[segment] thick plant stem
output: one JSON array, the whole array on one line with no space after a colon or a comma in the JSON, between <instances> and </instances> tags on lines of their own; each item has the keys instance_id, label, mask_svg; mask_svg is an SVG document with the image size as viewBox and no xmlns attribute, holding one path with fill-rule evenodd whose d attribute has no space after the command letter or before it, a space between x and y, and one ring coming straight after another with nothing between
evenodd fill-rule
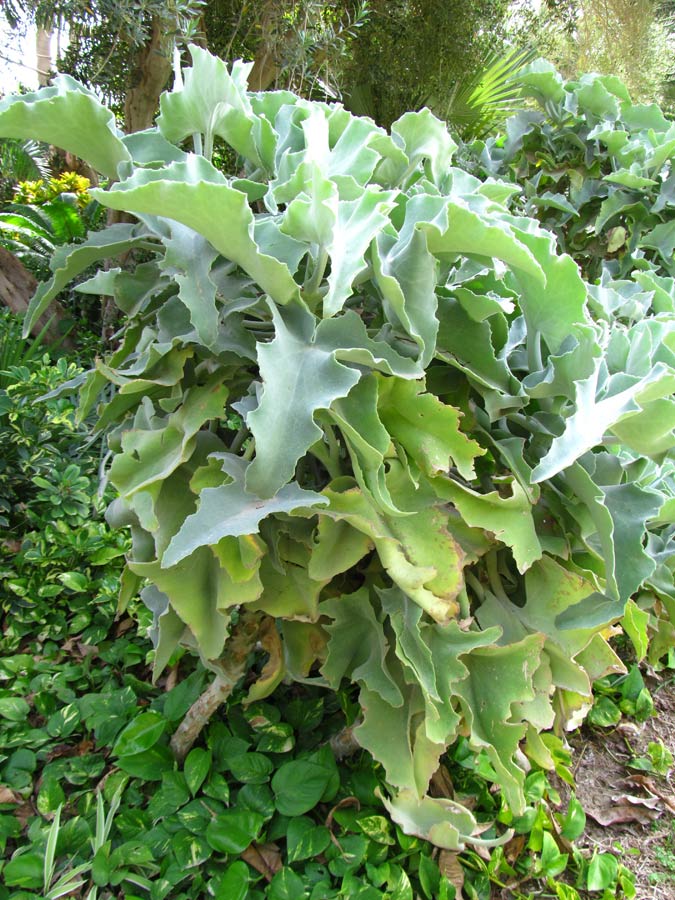
<instances>
[{"instance_id":1,"label":"thick plant stem","mask_svg":"<svg viewBox=\"0 0 675 900\"><path fill-rule=\"evenodd\" d=\"M354 735L354 729L359 722L346 727L330 738L329 744L337 761L340 761L353 755L357 752L362 749Z\"/></svg>"},{"instance_id":2,"label":"thick plant stem","mask_svg":"<svg viewBox=\"0 0 675 900\"><path fill-rule=\"evenodd\" d=\"M225 702L247 669L249 655L256 643L261 619L261 613L244 613L226 646L226 655L219 663L220 672L209 686L191 706L172 738L170 744L172 752L179 762L183 761L206 724L221 704Z\"/></svg>"}]
</instances>

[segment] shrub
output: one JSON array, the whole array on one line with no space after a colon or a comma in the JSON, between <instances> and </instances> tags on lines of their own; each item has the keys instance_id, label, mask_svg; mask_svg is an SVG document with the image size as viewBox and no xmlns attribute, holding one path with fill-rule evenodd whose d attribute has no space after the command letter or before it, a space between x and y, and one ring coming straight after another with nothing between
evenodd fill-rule
<instances>
[{"instance_id":1,"label":"shrub","mask_svg":"<svg viewBox=\"0 0 675 900\"><path fill-rule=\"evenodd\" d=\"M608 624L621 620L643 656L649 628L661 627L651 613L672 610L672 497L668 458L673 443L675 374L673 292L637 317L598 317L574 259L558 252L555 235L506 207L514 186L494 179L480 180L451 165L455 143L429 111L405 114L388 133L336 106L302 100L288 92L248 94L245 64L226 65L193 47L193 67L162 100L158 126L140 135L120 136L111 113L68 77L40 92L0 103L0 133L50 139L118 181L91 193L102 205L138 216L138 224L117 224L55 254L50 281L40 285L29 310L27 328L69 279L98 260L143 250L142 263L100 272L79 290L112 296L126 317L118 348L88 376L81 393L82 417L99 402L97 429L109 432L110 480L119 494L109 511L110 522L130 527L132 539L124 597L148 580L141 597L153 613L157 673L181 643L198 651L223 697L247 668L250 649L259 642L270 658L249 689L248 702L267 697L284 678L339 688L346 680L358 686L362 717L354 736L383 765L390 792L385 804L400 827L449 849L480 842L484 828L461 803L426 792L443 753L461 734L473 753L484 752L513 816L523 814L526 757L553 768L560 740L549 732L578 725L591 704L591 681L623 667L608 643ZM228 179L209 162L216 136L240 154L238 174Z\"/></svg>"}]
</instances>

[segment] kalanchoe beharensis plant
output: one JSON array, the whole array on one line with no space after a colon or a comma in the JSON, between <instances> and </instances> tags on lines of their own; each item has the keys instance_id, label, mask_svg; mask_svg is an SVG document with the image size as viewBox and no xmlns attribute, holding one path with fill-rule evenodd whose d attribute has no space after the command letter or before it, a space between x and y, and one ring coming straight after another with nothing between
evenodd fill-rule
<instances>
[{"instance_id":1,"label":"kalanchoe beharensis plant","mask_svg":"<svg viewBox=\"0 0 675 900\"><path fill-rule=\"evenodd\" d=\"M103 270L79 290L113 297L124 316L117 349L89 375L80 395L83 415L99 402L98 428L109 432L110 479L119 495L109 512L110 521L130 528L133 540L121 601L143 584L142 598L153 611L157 673L181 643L192 647L216 674L216 701L245 672L256 642L269 656L249 691L251 700L269 695L282 679L358 686L362 715L354 736L384 767L390 791L385 804L400 827L450 849L491 837L459 801L427 793L445 749L461 735L486 756L513 815L521 814L527 758L551 768L556 740L550 730L576 727L591 705L591 681L623 667L606 639L620 619L643 655L653 606L674 610L671 534L674 510L661 466L674 444L675 329L670 309L632 323L595 321L577 265L533 219L509 213L505 205L514 187L491 179L482 182L451 165L455 143L429 111L405 114L388 133L336 105L305 101L288 92L247 93L247 65L225 63L193 47L193 66L162 101L156 128L124 137L96 98L67 77L46 90L0 103L0 134L49 140L82 157L112 180L109 187L91 192L102 205L134 215L138 224L115 224L54 256L52 280L39 286L26 323L28 328L65 283L96 261L142 250L138 264ZM215 139L227 142L240 157L236 176L226 177L210 161ZM228 427L234 412L242 419L239 432Z\"/></svg>"}]
</instances>

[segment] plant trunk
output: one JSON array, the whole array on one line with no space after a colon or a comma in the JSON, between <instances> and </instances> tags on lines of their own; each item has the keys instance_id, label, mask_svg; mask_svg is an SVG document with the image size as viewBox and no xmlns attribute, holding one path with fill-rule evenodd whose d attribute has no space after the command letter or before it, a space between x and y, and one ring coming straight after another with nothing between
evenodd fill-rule
<instances>
[{"instance_id":1,"label":"plant trunk","mask_svg":"<svg viewBox=\"0 0 675 900\"><path fill-rule=\"evenodd\" d=\"M204 727L220 705L226 701L239 681L247 671L249 655L254 648L258 637L262 614L244 612L226 645L226 655L219 663L220 672L211 684L192 705L171 739L170 746L177 760L182 762Z\"/></svg>"},{"instance_id":2,"label":"plant trunk","mask_svg":"<svg viewBox=\"0 0 675 900\"><path fill-rule=\"evenodd\" d=\"M127 133L137 132L152 127L158 106L159 98L169 79L172 71L172 55L174 40L172 30L155 17L152 22L152 29L149 41L139 49L136 58L136 71L133 85L127 93L125 100L125 128Z\"/></svg>"},{"instance_id":3,"label":"plant trunk","mask_svg":"<svg viewBox=\"0 0 675 900\"><path fill-rule=\"evenodd\" d=\"M33 275L26 269L18 258L4 248L0 247L0 302L17 315L24 316L37 286L37 282ZM50 319L52 320L45 335L47 343L54 343L59 342L66 347L72 347L73 343L68 338L64 339L59 324L65 317L65 310L54 300L47 313L43 314L32 329L33 336L39 334Z\"/></svg>"},{"instance_id":4,"label":"plant trunk","mask_svg":"<svg viewBox=\"0 0 675 900\"><path fill-rule=\"evenodd\" d=\"M51 45L52 31L38 27L36 35L36 49L37 65L38 83L41 88L48 85L52 68L51 51Z\"/></svg>"}]
</instances>

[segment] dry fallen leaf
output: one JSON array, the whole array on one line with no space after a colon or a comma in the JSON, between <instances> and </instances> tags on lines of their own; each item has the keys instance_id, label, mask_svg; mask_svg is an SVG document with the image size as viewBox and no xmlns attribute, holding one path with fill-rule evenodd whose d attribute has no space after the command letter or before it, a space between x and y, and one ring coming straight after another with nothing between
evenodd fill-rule
<instances>
[{"instance_id":1,"label":"dry fallen leaf","mask_svg":"<svg viewBox=\"0 0 675 900\"><path fill-rule=\"evenodd\" d=\"M14 810L14 816L20 823L23 829L25 828L29 820L35 816L36 811L31 802L27 801Z\"/></svg>"},{"instance_id":2,"label":"dry fallen leaf","mask_svg":"<svg viewBox=\"0 0 675 900\"><path fill-rule=\"evenodd\" d=\"M611 805L600 808L587 808L587 812L595 821L604 826L623 823L634 822L645 825L660 817L662 811L660 802L657 797L644 798L626 794L618 797L613 797Z\"/></svg>"},{"instance_id":3,"label":"dry fallen leaf","mask_svg":"<svg viewBox=\"0 0 675 900\"><path fill-rule=\"evenodd\" d=\"M636 774L629 776L626 780L630 783L641 787L653 796L659 799L671 813L675 814L675 796L671 793L664 791L649 775Z\"/></svg>"},{"instance_id":4,"label":"dry fallen leaf","mask_svg":"<svg viewBox=\"0 0 675 900\"><path fill-rule=\"evenodd\" d=\"M453 783L447 768L441 764L432 777L429 788L429 794L433 797L447 798L452 799L454 795Z\"/></svg>"},{"instance_id":5,"label":"dry fallen leaf","mask_svg":"<svg viewBox=\"0 0 675 900\"><path fill-rule=\"evenodd\" d=\"M263 844L252 843L240 855L243 860L247 862L270 882L275 874L282 868L281 854L278 847L274 844Z\"/></svg>"},{"instance_id":6,"label":"dry fallen leaf","mask_svg":"<svg viewBox=\"0 0 675 900\"><path fill-rule=\"evenodd\" d=\"M6 786L0 785L0 803L5 804L21 804L23 800L22 796Z\"/></svg>"},{"instance_id":7,"label":"dry fallen leaf","mask_svg":"<svg viewBox=\"0 0 675 900\"><path fill-rule=\"evenodd\" d=\"M446 850L441 850L437 860L440 872L456 888L456 896L455 900L463 900L463 896L462 891L464 883L464 873L457 853Z\"/></svg>"},{"instance_id":8,"label":"dry fallen leaf","mask_svg":"<svg viewBox=\"0 0 675 900\"><path fill-rule=\"evenodd\" d=\"M520 857L525 846L526 840L526 835L521 834L513 837L504 847L505 856L508 863L512 866Z\"/></svg>"}]
</instances>

